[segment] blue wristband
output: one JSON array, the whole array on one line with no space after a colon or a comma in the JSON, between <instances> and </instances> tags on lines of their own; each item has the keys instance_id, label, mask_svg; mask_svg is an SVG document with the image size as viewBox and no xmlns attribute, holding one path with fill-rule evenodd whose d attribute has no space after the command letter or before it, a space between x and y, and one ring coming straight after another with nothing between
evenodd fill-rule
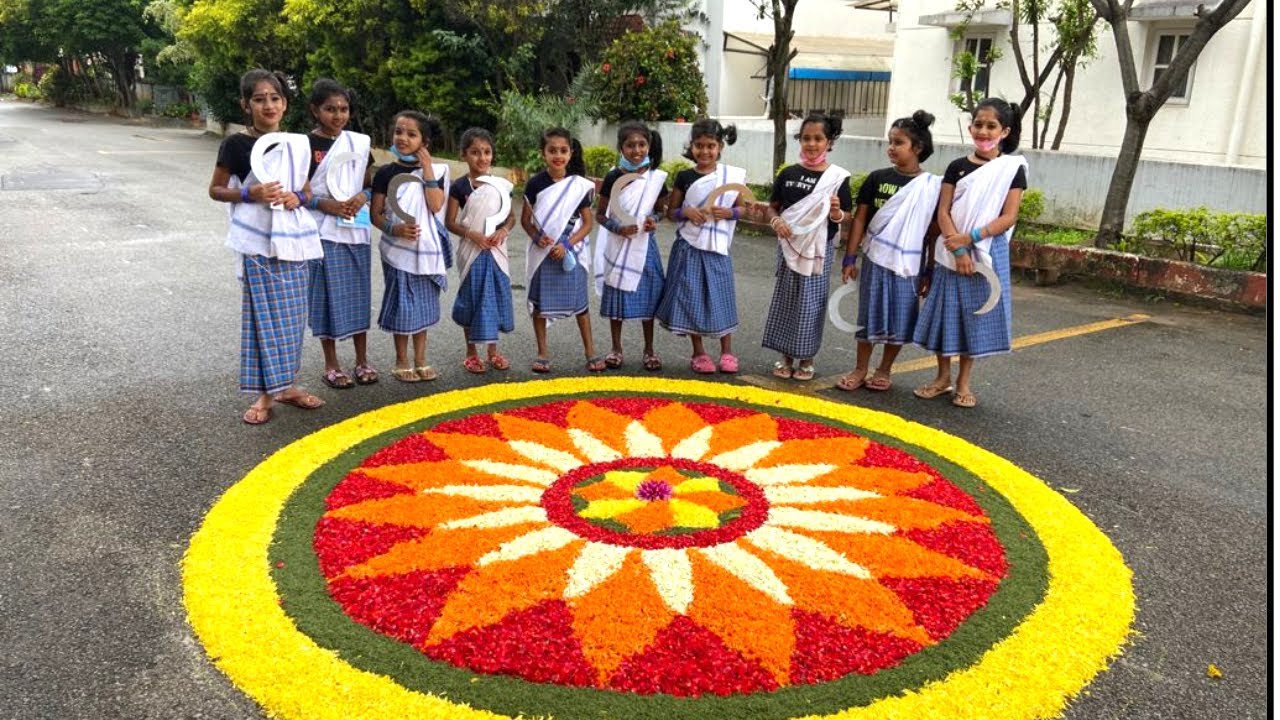
<instances>
[{"instance_id":1,"label":"blue wristband","mask_svg":"<svg viewBox=\"0 0 1280 720\"><path fill-rule=\"evenodd\" d=\"M855 250L854 252L846 252L842 260L842 268L848 268L854 266L856 263L858 258L858 254Z\"/></svg>"},{"instance_id":2,"label":"blue wristband","mask_svg":"<svg viewBox=\"0 0 1280 720\"><path fill-rule=\"evenodd\" d=\"M363 190L363 195L365 196L366 202L371 202L373 193L371 189L367 188Z\"/></svg>"},{"instance_id":3,"label":"blue wristband","mask_svg":"<svg viewBox=\"0 0 1280 720\"><path fill-rule=\"evenodd\" d=\"M621 229L621 224L616 218L607 218L602 224L606 229L615 234Z\"/></svg>"},{"instance_id":4,"label":"blue wristband","mask_svg":"<svg viewBox=\"0 0 1280 720\"><path fill-rule=\"evenodd\" d=\"M321 198L318 196L313 196L307 206L312 209L319 209L319 205Z\"/></svg>"},{"instance_id":5,"label":"blue wristband","mask_svg":"<svg viewBox=\"0 0 1280 720\"><path fill-rule=\"evenodd\" d=\"M424 179L423 184L426 188L435 189L440 189L442 186L440 179Z\"/></svg>"},{"instance_id":6,"label":"blue wristband","mask_svg":"<svg viewBox=\"0 0 1280 720\"><path fill-rule=\"evenodd\" d=\"M250 189L247 185L240 188L240 202L245 203L253 202L250 196Z\"/></svg>"},{"instance_id":7,"label":"blue wristband","mask_svg":"<svg viewBox=\"0 0 1280 720\"><path fill-rule=\"evenodd\" d=\"M979 242L982 238L980 228L975 228L970 231L970 236L971 240L975 243Z\"/></svg>"},{"instance_id":8,"label":"blue wristband","mask_svg":"<svg viewBox=\"0 0 1280 720\"><path fill-rule=\"evenodd\" d=\"M308 201L303 192L299 191L293 191L298 200L301 206L307 206Z\"/></svg>"},{"instance_id":9,"label":"blue wristband","mask_svg":"<svg viewBox=\"0 0 1280 720\"><path fill-rule=\"evenodd\" d=\"M965 255L968 253L968 248L964 246L961 246L952 251L953 255L957 257Z\"/></svg>"},{"instance_id":10,"label":"blue wristband","mask_svg":"<svg viewBox=\"0 0 1280 720\"><path fill-rule=\"evenodd\" d=\"M686 217L683 207L676 209L674 214L675 218L680 221L685 221Z\"/></svg>"},{"instance_id":11,"label":"blue wristband","mask_svg":"<svg viewBox=\"0 0 1280 720\"><path fill-rule=\"evenodd\" d=\"M741 215L739 207L736 206L732 208L732 220L737 221L740 219Z\"/></svg>"}]
</instances>

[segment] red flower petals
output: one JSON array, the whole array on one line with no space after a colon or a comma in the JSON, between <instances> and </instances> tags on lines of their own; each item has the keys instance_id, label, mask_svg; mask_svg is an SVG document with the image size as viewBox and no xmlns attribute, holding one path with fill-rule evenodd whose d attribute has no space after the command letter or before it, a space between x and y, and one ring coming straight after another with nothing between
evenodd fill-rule
<instances>
[{"instance_id":1,"label":"red flower petals","mask_svg":"<svg viewBox=\"0 0 1280 720\"><path fill-rule=\"evenodd\" d=\"M413 492L412 488L371 478L357 471L353 471L341 480L325 499L326 510L330 511L363 501L395 496L401 494L409 494Z\"/></svg>"},{"instance_id":2,"label":"red flower petals","mask_svg":"<svg viewBox=\"0 0 1280 720\"><path fill-rule=\"evenodd\" d=\"M405 464L419 462L436 462L449 459L447 455L439 448L429 442L426 438L419 434L413 434L395 443L377 451L362 463L362 467L374 467L386 465Z\"/></svg>"},{"instance_id":3,"label":"red flower petals","mask_svg":"<svg viewBox=\"0 0 1280 720\"><path fill-rule=\"evenodd\" d=\"M795 620L796 648L792 658L791 683L796 684L808 684L830 681L851 673L870 675L883 669L897 665L903 658L919 651L921 647L918 643L886 633L874 632L865 628L848 628L821 614L796 610L792 613Z\"/></svg>"},{"instance_id":4,"label":"red flower petals","mask_svg":"<svg viewBox=\"0 0 1280 720\"><path fill-rule=\"evenodd\" d=\"M716 424L733 419L758 414L758 411L734 406L705 403L690 402L683 404L709 424Z\"/></svg>"},{"instance_id":5,"label":"red flower petals","mask_svg":"<svg viewBox=\"0 0 1280 720\"><path fill-rule=\"evenodd\" d=\"M470 570L466 568L450 568L432 572L416 572L399 575L355 579L345 578L330 583L330 594L352 619L378 632L406 643L417 645L425 639L451 591Z\"/></svg>"},{"instance_id":6,"label":"red flower petals","mask_svg":"<svg viewBox=\"0 0 1280 720\"><path fill-rule=\"evenodd\" d=\"M529 420L545 422L562 428L568 426L568 416L577 401L559 401L505 411L502 414Z\"/></svg>"},{"instance_id":7,"label":"red flower petals","mask_svg":"<svg viewBox=\"0 0 1280 720\"><path fill-rule=\"evenodd\" d=\"M806 421L783 417L776 417L775 421L777 426L777 439L782 442L797 439L813 439L850 437L854 433L820 423Z\"/></svg>"},{"instance_id":8,"label":"red flower petals","mask_svg":"<svg viewBox=\"0 0 1280 720\"><path fill-rule=\"evenodd\" d=\"M317 523L313 545L324 577L333 577L347 568L365 561L389 550L397 544L428 534L429 529L392 525L379 525L337 518L323 517Z\"/></svg>"},{"instance_id":9,"label":"red flower petals","mask_svg":"<svg viewBox=\"0 0 1280 720\"><path fill-rule=\"evenodd\" d=\"M504 439L498 423L491 414L480 414L444 422L432 427L431 431L441 433L454 433L492 437Z\"/></svg>"},{"instance_id":10,"label":"red flower petals","mask_svg":"<svg viewBox=\"0 0 1280 720\"><path fill-rule=\"evenodd\" d=\"M633 397L623 397L619 398L608 398L592 399L592 404L638 420L643 419L648 412L656 408L671 404L671 401L659 398Z\"/></svg>"},{"instance_id":11,"label":"red flower petals","mask_svg":"<svg viewBox=\"0 0 1280 720\"><path fill-rule=\"evenodd\" d=\"M904 495L936 504L958 509L976 516L984 516L985 512L974 499L950 482L940 478L904 493Z\"/></svg>"},{"instance_id":12,"label":"red flower petals","mask_svg":"<svg viewBox=\"0 0 1280 720\"><path fill-rule=\"evenodd\" d=\"M933 638L940 639L947 636L975 611L986 605L987 600L996 590L999 583L971 578L951 579L934 577L930 578L880 578L878 582L894 591L913 612L918 623L928 631Z\"/></svg>"},{"instance_id":13,"label":"red flower petals","mask_svg":"<svg viewBox=\"0 0 1280 720\"><path fill-rule=\"evenodd\" d=\"M989 526L980 523L952 522L930 529L916 529L904 533L908 538L925 547L955 558L971 566L987 572L996 577L1004 577L1009 569L1003 548Z\"/></svg>"},{"instance_id":14,"label":"red flower petals","mask_svg":"<svg viewBox=\"0 0 1280 720\"><path fill-rule=\"evenodd\" d=\"M940 477L937 471L927 464L898 449L873 441L868 446L859 464L871 467L886 467L909 472L926 472L936 477Z\"/></svg>"},{"instance_id":15,"label":"red flower petals","mask_svg":"<svg viewBox=\"0 0 1280 720\"><path fill-rule=\"evenodd\" d=\"M773 676L757 663L748 660L739 653L726 646L718 636L684 616L678 616L658 634L647 650L626 660L609 680L612 689L645 694L662 693L686 697L697 697L705 694L724 695L776 690L778 685Z\"/></svg>"},{"instance_id":16,"label":"red flower petals","mask_svg":"<svg viewBox=\"0 0 1280 720\"><path fill-rule=\"evenodd\" d=\"M485 673L514 675L531 681L573 686L590 686L596 683L595 671L586 659L572 626L572 616L562 601L549 601L509 615L497 624L460 633L436 645L422 649L429 657Z\"/></svg>"}]
</instances>

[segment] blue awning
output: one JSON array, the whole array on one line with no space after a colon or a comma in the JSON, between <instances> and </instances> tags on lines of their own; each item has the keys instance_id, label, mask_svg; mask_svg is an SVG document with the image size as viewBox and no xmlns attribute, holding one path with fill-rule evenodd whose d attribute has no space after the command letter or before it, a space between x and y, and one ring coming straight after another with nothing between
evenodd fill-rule
<instances>
[{"instance_id":1,"label":"blue awning","mask_svg":"<svg viewBox=\"0 0 1280 720\"><path fill-rule=\"evenodd\" d=\"M840 70L842 69L791 67L788 73L789 79L804 80L851 81L877 81L886 82L890 80L891 73L882 71Z\"/></svg>"}]
</instances>

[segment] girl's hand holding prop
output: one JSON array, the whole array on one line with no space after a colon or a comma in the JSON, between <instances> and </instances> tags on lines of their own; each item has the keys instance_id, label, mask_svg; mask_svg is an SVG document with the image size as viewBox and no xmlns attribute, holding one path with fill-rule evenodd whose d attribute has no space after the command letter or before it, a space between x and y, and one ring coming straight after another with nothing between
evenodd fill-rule
<instances>
[{"instance_id":1,"label":"girl's hand holding prop","mask_svg":"<svg viewBox=\"0 0 1280 720\"><path fill-rule=\"evenodd\" d=\"M620 177L614 184L611 191L611 197L608 207L609 215L621 225L621 229L617 234L627 236L633 235L638 229L640 218L632 214L622 206L620 199L622 190L635 181L643 179L641 175L636 173L628 173ZM622 232L629 229L631 232Z\"/></svg>"},{"instance_id":2,"label":"girl's hand holding prop","mask_svg":"<svg viewBox=\"0 0 1280 720\"><path fill-rule=\"evenodd\" d=\"M410 173L401 173L394 176L388 184L387 197L387 203L391 210L403 223L411 224L416 222L416 217L400 206L398 189L405 184L416 184L425 187L426 181L419 177Z\"/></svg>"},{"instance_id":3,"label":"girl's hand holding prop","mask_svg":"<svg viewBox=\"0 0 1280 720\"><path fill-rule=\"evenodd\" d=\"M501 243L492 241L494 235L500 226L504 224L511 211L511 199L509 193L504 187L506 180L492 176L487 175L476 178L476 182L488 185L498 192L500 199L499 210L485 220L484 233L491 241L491 247Z\"/></svg>"},{"instance_id":4,"label":"girl's hand holding prop","mask_svg":"<svg viewBox=\"0 0 1280 720\"><path fill-rule=\"evenodd\" d=\"M268 186L275 185L275 191L268 188L263 199L269 201L272 210L281 210L285 209L280 197L280 179L273 176L272 172L268 170L265 160L266 153L273 151L281 153L289 141L288 133L274 132L262 135L255 141L250 154L250 165L252 172L260 183Z\"/></svg>"},{"instance_id":5,"label":"girl's hand holding prop","mask_svg":"<svg viewBox=\"0 0 1280 720\"><path fill-rule=\"evenodd\" d=\"M755 197L753 191L745 185L740 183L730 183L716 188L709 193L700 212L717 220L731 219L733 212L733 208L720 206L716 203L723 194L730 192L736 192L744 203L755 202ZM690 211L686 210L687 217Z\"/></svg>"}]
</instances>

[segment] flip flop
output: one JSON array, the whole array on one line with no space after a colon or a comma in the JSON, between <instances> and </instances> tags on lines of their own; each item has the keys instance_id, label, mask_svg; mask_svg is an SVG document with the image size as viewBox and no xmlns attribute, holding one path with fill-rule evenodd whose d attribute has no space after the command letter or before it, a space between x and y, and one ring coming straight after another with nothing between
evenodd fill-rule
<instances>
[{"instance_id":1,"label":"flip flop","mask_svg":"<svg viewBox=\"0 0 1280 720\"><path fill-rule=\"evenodd\" d=\"M792 376L793 379L802 382L812 380L815 376L816 372L815 367L811 364L802 364L797 367Z\"/></svg>"},{"instance_id":2,"label":"flip flop","mask_svg":"<svg viewBox=\"0 0 1280 720\"><path fill-rule=\"evenodd\" d=\"M866 382L865 387L870 390L880 392L889 390L892 386L892 383L890 374L877 370L873 374Z\"/></svg>"},{"instance_id":3,"label":"flip flop","mask_svg":"<svg viewBox=\"0 0 1280 720\"><path fill-rule=\"evenodd\" d=\"M859 371L855 370L842 376L836 383L837 388L844 391L851 392L863 387L866 385L866 372L863 370L861 376L854 377Z\"/></svg>"},{"instance_id":4,"label":"flip flop","mask_svg":"<svg viewBox=\"0 0 1280 720\"><path fill-rule=\"evenodd\" d=\"M607 360L604 360L599 357L593 357L588 359L585 366L586 370L590 372L600 372L605 370L607 366Z\"/></svg>"},{"instance_id":5,"label":"flip flop","mask_svg":"<svg viewBox=\"0 0 1280 720\"><path fill-rule=\"evenodd\" d=\"M245 424L252 425L261 425L267 423L272 417L272 409L269 407L265 408L251 407L246 410L242 416L242 420Z\"/></svg>"},{"instance_id":6,"label":"flip flop","mask_svg":"<svg viewBox=\"0 0 1280 720\"><path fill-rule=\"evenodd\" d=\"M282 404L289 405L302 409L309 410L318 409L326 403L320 398L304 391L300 391L299 394L291 396L278 395L273 398L274 401Z\"/></svg>"},{"instance_id":7,"label":"flip flop","mask_svg":"<svg viewBox=\"0 0 1280 720\"><path fill-rule=\"evenodd\" d=\"M662 363L660 358L656 354L646 353L643 357L643 369L653 372L662 370Z\"/></svg>"},{"instance_id":8,"label":"flip flop","mask_svg":"<svg viewBox=\"0 0 1280 720\"><path fill-rule=\"evenodd\" d=\"M548 358L536 358L532 361L531 368L532 372L540 374L546 374L551 372L551 364Z\"/></svg>"},{"instance_id":9,"label":"flip flop","mask_svg":"<svg viewBox=\"0 0 1280 720\"><path fill-rule=\"evenodd\" d=\"M461 364L467 371L476 374L482 374L486 372L487 368L485 363L479 356L473 355L468 355Z\"/></svg>"},{"instance_id":10,"label":"flip flop","mask_svg":"<svg viewBox=\"0 0 1280 720\"><path fill-rule=\"evenodd\" d=\"M402 382L411 383L419 382L422 378L418 374L414 368L397 368L393 369L392 374L394 378Z\"/></svg>"},{"instance_id":11,"label":"flip flop","mask_svg":"<svg viewBox=\"0 0 1280 720\"><path fill-rule=\"evenodd\" d=\"M365 363L356 366L353 370L356 384L361 385L369 385L377 383L379 379L379 375L375 368Z\"/></svg>"},{"instance_id":12,"label":"flip flop","mask_svg":"<svg viewBox=\"0 0 1280 720\"><path fill-rule=\"evenodd\" d=\"M620 352L612 351L605 355L604 360L605 366L610 369L616 369L621 368L624 362L624 355Z\"/></svg>"},{"instance_id":13,"label":"flip flop","mask_svg":"<svg viewBox=\"0 0 1280 720\"><path fill-rule=\"evenodd\" d=\"M328 387L336 389L349 389L353 387L355 383L349 375L340 369L328 369L322 375L322 380Z\"/></svg>"},{"instance_id":14,"label":"flip flop","mask_svg":"<svg viewBox=\"0 0 1280 720\"><path fill-rule=\"evenodd\" d=\"M719 371L723 373L736 374L739 370L739 359L734 355L729 353L725 353L720 356L719 365Z\"/></svg>"},{"instance_id":15,"label":"flip flop","mask_svg":"<svg viewBox=\"0 0 1280 720\"><path fill-rule=\"evenodd\" d=\"M933 399L942 395L952 392L953 388L950 384L944 387L939 387L935 384L931 383L914 389L912 394L922 399Z\"/></svg>"},{"instance_id":16,"label":"flip flop","mask_svg":"<svg viewBox=\"0 0 1280 720\"><path fill-rule=\"evenodd\" d=\"M430 381L435 380L438 376L437 372L431 365L415 366L414 371L421 380L426 381Z\"/></svg>"},{"instance_id":17,"label":"flip flop","mask_svg":"<svg viewBox=\"0 0 1280 720\"><path fill-rule=\"evenodd\" d=\"M510 369L510 362L505 357L498 353L494 353L488 357L489 364L496 370L502 371Z\"/></svg>"},{"instance_id":18,"label":"flip flop","mask_svg":"<svg viewBox=\"0 0 1280 720\"><path fill-rule=\"evenodd\" d=\"M970 392L964 393L956 393L951 402L953 406L964 408L974 408L977 404L977 397Z\"/></svg>"},{"instance_id":19,"label":"flip flop","mask_svg":"<svg viewBox=\"0 0 1280 720\"><path fill-rule=\"evenodd\" d=\"M774 362L774 364L772 372L773 376L784 379L788 379L792 378L794 374L794 370L791 364L781 360Z\"/></svg>"},{"instance_id":20,"label":"flip flop","mask_svg":"<svg viewBox=\"0 0 1280 720\"><path fill-rule=\"evenodd\" d=\"M690 367L693 372L703 374L714 374L716 371L716 366L709 355L704 353L691 358Z\"/></svg>"}]
</instances>

